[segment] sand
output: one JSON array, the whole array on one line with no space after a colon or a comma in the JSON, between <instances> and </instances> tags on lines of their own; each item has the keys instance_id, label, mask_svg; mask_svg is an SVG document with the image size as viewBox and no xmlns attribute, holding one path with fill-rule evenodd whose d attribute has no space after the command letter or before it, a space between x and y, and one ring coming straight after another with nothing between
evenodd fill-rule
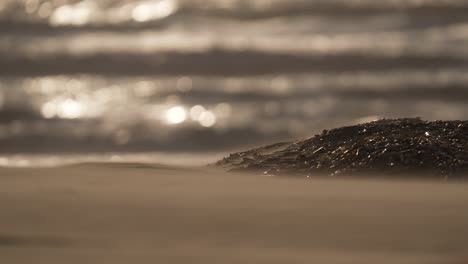
<instances>
[{"instance_id":1,"label":"sand","mask_svg":"<svg viewBox=\"0 0 468 264\"><path fill-rule=\"evenodd\" d=\"M319 179L278 178L231 174L209 168L181 168L132 164L86 164L57 168L30 168L0 169L0 263L101 263L377 263L446 263L463 264L468 260L468 184L459 182Z\"/></svg>"}]
</instances>

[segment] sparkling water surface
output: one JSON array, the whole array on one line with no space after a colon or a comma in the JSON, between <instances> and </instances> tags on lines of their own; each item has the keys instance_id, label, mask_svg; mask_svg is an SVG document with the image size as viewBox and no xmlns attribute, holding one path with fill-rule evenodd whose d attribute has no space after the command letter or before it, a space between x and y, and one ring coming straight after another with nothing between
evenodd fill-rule
<instances>
[{"instance_id":1,"label":"sparkling water surface","mask_svg":"<svg viewBox=\"0 0 468 264\"><path fill-rule=\"evenodd\" d=\"M156 153L217 153L240 149L249 146L312 136L323 129L386 117L420 117L424 119L468 119L468 16L468 1L394 0L377 1L263 0L248 1L234 0L154 0L142 1L120 0L93 1L55 0L5 0L0 2L0 137L1 165L30 164L20 161L24 157L56 157L60 162L62 153L76 157L90 153L105 160L122 155L135 162Z\"/></svg>"}]
</instances>

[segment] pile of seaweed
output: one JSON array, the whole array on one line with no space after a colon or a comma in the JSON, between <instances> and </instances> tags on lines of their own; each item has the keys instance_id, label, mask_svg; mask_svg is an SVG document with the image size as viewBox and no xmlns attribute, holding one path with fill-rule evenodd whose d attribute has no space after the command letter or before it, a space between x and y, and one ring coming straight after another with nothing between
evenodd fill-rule
<instances>
[{"instance_id":1,"label":"pile of seaweed","mask_svg":"<svg viewBox=\"0 0 468 264\"><path fill-rule=\"evenodd\" d=\"M322 175L336 176L359 175L414 175L428 177L457 178L468 178L468 121L424 121L418 118L406 118L404 119L384 119L368 123L328 130L324 130L321 134L305 140L293 142L281 143L233 154L216 163L217 166L227 167L234 170L243 170L260 172L269 175L299 175L303 176Z\"/></svg>"}]
</instances>

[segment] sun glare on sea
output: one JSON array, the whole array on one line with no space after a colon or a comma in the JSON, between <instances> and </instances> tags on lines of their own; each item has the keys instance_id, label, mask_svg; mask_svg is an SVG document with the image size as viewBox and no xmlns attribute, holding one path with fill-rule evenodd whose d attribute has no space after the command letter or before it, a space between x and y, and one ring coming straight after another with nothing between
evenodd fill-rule
<instances>
[{"instance_id":1,"label":"sun glare on sea","mask_svg":"<svg viewBox=\"0 0 468 264\"><path fill-rule=\"evenodd\" d=\"M163 0L159 1L147 1L140 4L133 9L132 16L135 21L140 22L144 22L152 20L159 19L169 16L177 10L177 2L173 0Z\"/></svg>"},{"instance_id":2,"label":"sun glare on sea","mask_svg":"<svg viewBox=\"0 0 468 264\"><path fill-rule=\"evenodd\" d=\"M42 114L45 118L52 118L57 117L65 119L74 119L78 118L82 116L84 111L83 106L80 102L72 99L67 99L65 100L55 100L48 102L43 105L41 110Z\"/></svg>"},{"instance_id":3,"label":"sun glare on sea","mask_svg":"<svg viewBox=\"0 0 468 264\"><path fill-rule=\"evenodd\" d=\"M167 123L172 124L179 124L185 121L187 117L187 112L184 107L180 106L176 106L171 108L166 112L166 119Z\"/></svg>"},{"instance_id":4,"label":"sun glare on sea","mask_svg":"<svg viewBox=\"0 0 468 264\"><path fill-rule=\"evenodd\" d=\"M73 25L77 26L86 24L89 20L92 14L97 8L94 2L87 1L83 1L73 5L64 5L56 9L52 14L50 18L51 25Z\"/></svg>"},{"instance_id":5,"label":"sun glare on sea","mask_svg":"<svg viewBox=\"0 0 468 264\"><path fill-rule=\"evenodd\" d=\"M206 110L202 105L194 105L190 110L190 118L194 121L198 122L202 127L211 127L216 124L217 119L216 115L211 111Z\"/></svg>"}]
</instances>

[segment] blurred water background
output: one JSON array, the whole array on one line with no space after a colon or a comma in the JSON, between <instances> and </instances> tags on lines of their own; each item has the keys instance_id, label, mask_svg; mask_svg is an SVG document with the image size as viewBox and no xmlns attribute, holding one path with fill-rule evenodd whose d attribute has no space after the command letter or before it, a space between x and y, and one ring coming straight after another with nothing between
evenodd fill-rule
<instances>
[{"instance_id":1,"label":"blurred water background","mask_svg":"<svg viewBox=\"0 0 468 264\"><path fill-rule=\"evenodd\" d=\"M1 0L0 6L0 165L18 166L51 164L76 160L123 160L148 161L168 157L186 163L183 152L202 157L206 154L233 151L249 146L311 136L327 128L367 121L383 117L420 117L424 119L468 119L468 1L460 0L142 0Z\"/></svg>"}]
</instances>

